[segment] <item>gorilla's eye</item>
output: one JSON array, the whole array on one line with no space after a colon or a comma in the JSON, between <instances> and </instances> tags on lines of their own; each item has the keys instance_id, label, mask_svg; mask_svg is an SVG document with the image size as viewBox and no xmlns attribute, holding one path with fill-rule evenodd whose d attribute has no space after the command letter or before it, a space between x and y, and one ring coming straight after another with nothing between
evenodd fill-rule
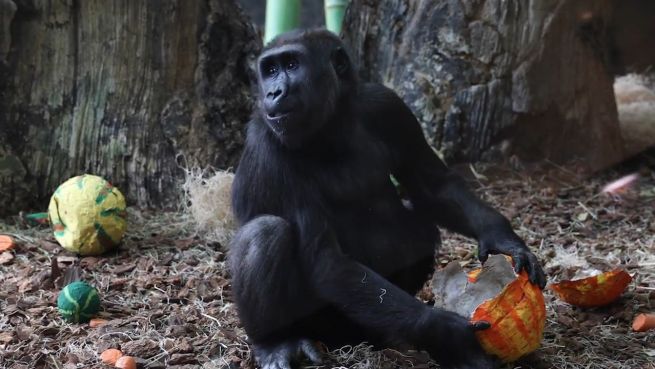
<instances>
[{"instance_id":1,"label":"gorilla's eye","mask_svg":"<svg viewBox=\"0 0 655 369\"><path fill-rule=\"evenodd\" d=\"M266 63L262 65L262 74L265 76L272 76L276 74L278 70L276 65L272 63Z\"/></svg>"},{"instance_id":2,"label":"gorilla's eye","mask_svg":"<svg viewBox=\"0 0 655 369\"><path fill-rule=\"evenodd\" d=\"M295 70L299 65L298 60L294 58L290 58L287 62L286 65L286 69L289 70Z\"/></svg>"}]
</instances>

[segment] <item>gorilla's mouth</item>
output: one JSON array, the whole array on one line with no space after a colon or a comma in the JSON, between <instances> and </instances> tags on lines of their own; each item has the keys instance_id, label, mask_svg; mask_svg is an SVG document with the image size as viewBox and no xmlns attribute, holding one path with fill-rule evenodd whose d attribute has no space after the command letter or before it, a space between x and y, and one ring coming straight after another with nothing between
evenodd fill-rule
<instances>
[{"instance_id":1,"label":"gorilla's mouth","mask_svg":"<svg viewBox=\"0 0 655 369\"><path fill-rule=\"evenodd\" d=\"M272 114L266 113L266 119L270 128L278 135L283 135L287 134L288 128L289 128L287 123L289 119L288 118L291 114L291 112L277 112Z\"/></svg>"},{"instance_id":2,"label":"gorilla's mouth","mask_svg":"<svg viewBox=\"0 0 655 369\"><path fill-rule=\"evenodd\" d=\"M294 118L295 113L296 113L295 109L285 108L287 109L277 109L270 111L266 113L266 119L273 130L276 134L281 135L285 135L289 134L292 129Z\"/></svg>"},{"instance_id":3,"label":"gorilla's mouth","mask_svg":"<svg viewBox=\"0 0 655 369\"><path fill-rule=\"evenodd\" d=\"M284 112L278 112L268 113L266 114L266 118L269 120L279 120L284 118L291 114L291 111L288 111Z\"/></svg>"}]
</instances>

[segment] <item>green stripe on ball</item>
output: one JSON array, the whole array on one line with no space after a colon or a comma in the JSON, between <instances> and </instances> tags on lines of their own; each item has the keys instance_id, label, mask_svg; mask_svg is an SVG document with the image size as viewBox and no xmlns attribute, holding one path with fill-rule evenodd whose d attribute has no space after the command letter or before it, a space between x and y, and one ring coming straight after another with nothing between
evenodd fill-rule
<instances>
[{"instance_id":1,"label":"green stripe on ball","mask_svg":"<svg viewBox=\"0 0 655 369\"><path fill-rule=\"evenodd\" d=\"M99 310L100 306L100 300L96 289L87 283L82 281L76 281L64 287L58 296L57 303L58 310L62 317L67 321L76 323L89 321Z\"/></svg>"}]
</instances>

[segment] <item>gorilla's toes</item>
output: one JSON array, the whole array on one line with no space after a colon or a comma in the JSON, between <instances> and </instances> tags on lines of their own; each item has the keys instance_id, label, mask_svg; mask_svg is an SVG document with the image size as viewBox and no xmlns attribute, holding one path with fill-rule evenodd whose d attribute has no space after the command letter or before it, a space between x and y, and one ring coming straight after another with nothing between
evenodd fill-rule
<instances>
[{"instance_id":1,"label":"gorilla's toes","mask_svg":"<svg viewBox=\"0 0 655 369\"><path fill-rule=\"evenodd\" d=\"M303 339L299 341L300 348L302 352L313 364L318 365L322 363L323 359L323 354L317 344L307 339Z\"/></svg>"},{"instance_id":2,"label":"gorilla's toes","mask_svg":"<svg viewBox=\"0 0 655 369\"><path fill-rule=\"evenodd\" d=\"M307 339L301 339L288 341L274 345L255 345L255 356L258 363L262 369L291 369L297 366L296 364L306 358L316 365L321 363L323 354L316 344Z\"/></svg>"}]
</instances>

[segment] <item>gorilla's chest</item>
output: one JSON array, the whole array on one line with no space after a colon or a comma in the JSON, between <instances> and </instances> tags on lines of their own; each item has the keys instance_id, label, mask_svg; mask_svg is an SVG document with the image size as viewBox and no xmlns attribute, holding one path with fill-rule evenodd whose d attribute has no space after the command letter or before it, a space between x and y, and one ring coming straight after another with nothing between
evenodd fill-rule
<instances>
[{"instance_id":1,"label":"gorilla's chest","mask_svg":"<svg viewBox=\"0 0 655 369\"><path fill-rule=\"evenodd\" d=\"M392 237L397 228L402 228L403 218L409 213L403 206L400 198L390 178L392 167L390 156L383 146L369 139L366 143L341 152L331 157L321 159L320 163L311 166L320 170L309 172L306 183L309 191L317 191L320 195L315 206L320 207L331 224L343 240L356 238L361 239Z\"/></svg>"},{"instance_id":2,"label":"gorilla's chest","mask_svg":"<svg viewBox=\"0 0 655 369\"><path fill-rule=\"evenodd\" d=\"M391 165L388 154L383 146L369 140L363 140L360 146L353 143L351 147L343 148L316 159L312 166L315 170L309 172L308 183L312 188L319 191L323 206L336 212L349 210L353 211L360 207L367 210L376 203L396 200L396 194L390 181Z\"/></svg>"}]
</instances>

